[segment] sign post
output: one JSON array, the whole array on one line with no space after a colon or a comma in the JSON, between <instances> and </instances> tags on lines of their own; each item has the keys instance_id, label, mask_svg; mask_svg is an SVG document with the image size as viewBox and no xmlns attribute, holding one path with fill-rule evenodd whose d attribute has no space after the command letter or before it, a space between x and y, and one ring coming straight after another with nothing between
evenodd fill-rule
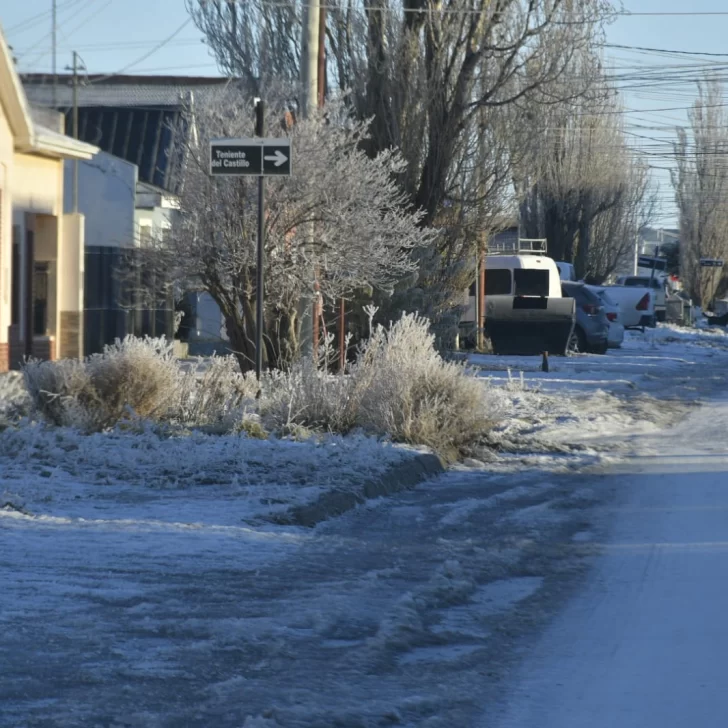
<instances>
[{"instance_id":1,"label":"sign post","mask_svg":"<svg viewBox=\"0 0 728 728\"><path fill-rule=\"evenodd\" d=\"M264 272L265 200L265 193L264 178L261 174L258 178L258 223L256 277L256 359L255 363L256 379L260 383L263 363L263 346ZM264 134L264 105L262 99L256 99L256 135L262 138Z\"/></svg>"},{"instance_id":2,"label":"sign post","mask_svg":"<svg viewBox=\"0 0 728 728\"><path fill-rule=\"evenodd\" d=\"M255 99L256 119L255 138L210 139L210 175L214 177L237 176L258 176L258 215L257 246L256 295L256 349L255 364L256 376L259 382L261 376L263 357L264 268L265 202L264 177L269 176L291 176L291 164L290 140L286 138L264 138L264 106L261 99Z\"/></svg>"}]
</instances>

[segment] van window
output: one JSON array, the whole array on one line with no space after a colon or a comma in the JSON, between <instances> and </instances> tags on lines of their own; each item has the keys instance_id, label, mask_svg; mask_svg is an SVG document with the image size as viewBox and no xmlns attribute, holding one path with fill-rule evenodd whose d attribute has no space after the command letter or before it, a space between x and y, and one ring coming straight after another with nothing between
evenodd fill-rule
<instances>
[{"instance_id":1,"label":"van window","mask_svg":"<svg viewBox=\"0 0 728 728\"><path fill-rule=\"evenodd\" d=\"M549 296L549 270L537 269L514 269L515 295L526 296Z\"/></svg>"}]
</instances>

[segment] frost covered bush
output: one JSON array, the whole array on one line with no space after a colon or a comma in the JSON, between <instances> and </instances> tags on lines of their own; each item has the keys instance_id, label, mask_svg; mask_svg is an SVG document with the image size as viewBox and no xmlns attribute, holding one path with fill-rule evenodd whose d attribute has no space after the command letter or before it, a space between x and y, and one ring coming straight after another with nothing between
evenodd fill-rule
<instances>
[{"instance_id":1,"label":"frost covered bush","mask_svg":"<svg viewBox=\"0 0 728 728\"><path fill-rule=\"evenodd\" d=\"M8 372L0 374L0 430L4 426L18 420L26 413L29 406L29 399L23 383L22 376L19 372Z\"/></svg>"},{"instance_id":2,"label":"frost covered bush","mask_svg":"<svg viewBox=\"0 0 728 728\"><path fill-rule=\"evenodd\" d=\"M435 337L429 330L427 319L411 314L403 317L389 328L377 327L352 370L353 385L359 394L359 422L366 430L388 434L396 441L429 446L447 459L455 459L494 425L500 416L500 407L483 382L469 375L463 365L443 360L435 348Z\"/></svg>"},{"instance_id":3,"label":"frost covered bush","mask_svg":"<svg viewBox=\"0 0 728 728\"><path fill-rule=\"evenodd\" d=\"M261 419L269 428L289 433L301 426L344 434L357 426L357 407L351 378L332 375L316 368L310 360L303 360L294 365L288 372L273 371L267 374L263 383L263 394L260 404Z\"/></svg>"},{"instance_id":4,"label":"frost covered bush","mask_svg":"<svg viewBox=\"0 0 728 728\"><path fill-rule=\"evenodd\" d=\"M30 362L24 369L26 385L36 411L54 425L75 427L87 431L100 431L128 419L174 422L185 426L208 426L223 432L236 432L264 438L268 432L299 435L317 431L345 434L357 428L398 442L428 446L450 461L469 450L497 421L501 412L493 391L482 380L469 376L463 365L443 360L436 351L434 337L425 318L408 314L388 328L377 326L346 376L334 375L315 367L310 360L301 360L286 372L266 372L260 390L253 374L241 375L234 357L214 357L183 372L173 356L171 344L163 340L127 338L84 361Z\"/></svg>"},{"instance_id":5,"label":"frost covered bush","mask_svg":"<svg viewBox=\"0 0 728 728\"><path fill-rule=\"evenodd\" d=\"M462 365L444 361L435 349L435 342L427 320L416 315L406 315L388 329L380 326L375 329L347 376L333 376L318 370L305 361L297 365L289 372L270 374L264 384L261 414L271 427L290 429L294 424L344 434L357 426L376 435L386 435L399 442L429 446L447 459L453 460L490 429L499 417L500 409L483 382L469 376Z\"/></svg>"},{"instance_id":6,"label":"frost covered bush","mask_svg":"<svg viewBox=\"0 0 728 728\"><path fill-rule=\"evenodd\" d=\"M26 387L36 410L47 420L55 425L76 427L86 431L96 431L112 426L126 418L159 419L175 404L179 389L179 369L172 352L173 344L163 339L127 337L123 340L107 346L102 354L95 354L85 360L31 361L23 368Z\"/></svg>"},{"instance_id":7,"label":"frost covered bush","mask_svg":"<svg viewBox=\"0 0 728 728\"><path fill-rule=\"evenodd\" d=\"M212 356L203 369L200 361L182 376L177 417L181 422L198 425L227 425L231 427L245 417L246 412L252 408L258 388L257 381L252 373L242 374L236 359L231 356Z\"/></svg>"}]
</instances>

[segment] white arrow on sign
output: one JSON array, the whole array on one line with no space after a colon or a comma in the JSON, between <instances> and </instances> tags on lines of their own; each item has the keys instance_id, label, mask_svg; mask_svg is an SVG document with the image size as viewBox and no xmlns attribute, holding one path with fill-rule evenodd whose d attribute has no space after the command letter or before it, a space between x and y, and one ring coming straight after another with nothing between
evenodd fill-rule
<instances>
[{"instance_id":1,"label":"white arrow on sign","mask_svg":"<svg viewBox=\"0 0 728 728\"><path fill-rule=\"evenodd\" d=\"M266 161L274 162L274 166L279 167L283 164L288 161L288 157L281 152L280 150L276 150L275 155L269 155L264 157L265 162Z\"/></svg>"}]
</instances>

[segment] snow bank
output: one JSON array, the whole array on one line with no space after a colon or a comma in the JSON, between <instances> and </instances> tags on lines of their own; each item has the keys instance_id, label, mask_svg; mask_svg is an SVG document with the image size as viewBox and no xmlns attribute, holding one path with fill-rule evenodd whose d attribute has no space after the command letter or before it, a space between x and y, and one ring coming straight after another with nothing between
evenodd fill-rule
<instances>
[{"instance_id":1,"label":"snow bank","mask_svg":"<svg viewBox=\"0 0 728 728\"><path fill-rule=\"evenodd\" d=\"M154 501L164 492L184 491L183 498L193 502L198 499L236 502L246 518L268 517L294 506L310 503L328 489L354 489L393 466L417 455L417 451L362 436L328 436L303 442L276 439L260 440L235 435L215 436L193 432L184 436L164 437L151 430L135 433L116 431L84 435L67 428L52 428L40 424L8 429L0 435L0 488L18 495L33 512L50 502L72 505L80 499L94 498L114 500L123 511L123 502L143 497Z\"/></svg>"}]
</instances>

